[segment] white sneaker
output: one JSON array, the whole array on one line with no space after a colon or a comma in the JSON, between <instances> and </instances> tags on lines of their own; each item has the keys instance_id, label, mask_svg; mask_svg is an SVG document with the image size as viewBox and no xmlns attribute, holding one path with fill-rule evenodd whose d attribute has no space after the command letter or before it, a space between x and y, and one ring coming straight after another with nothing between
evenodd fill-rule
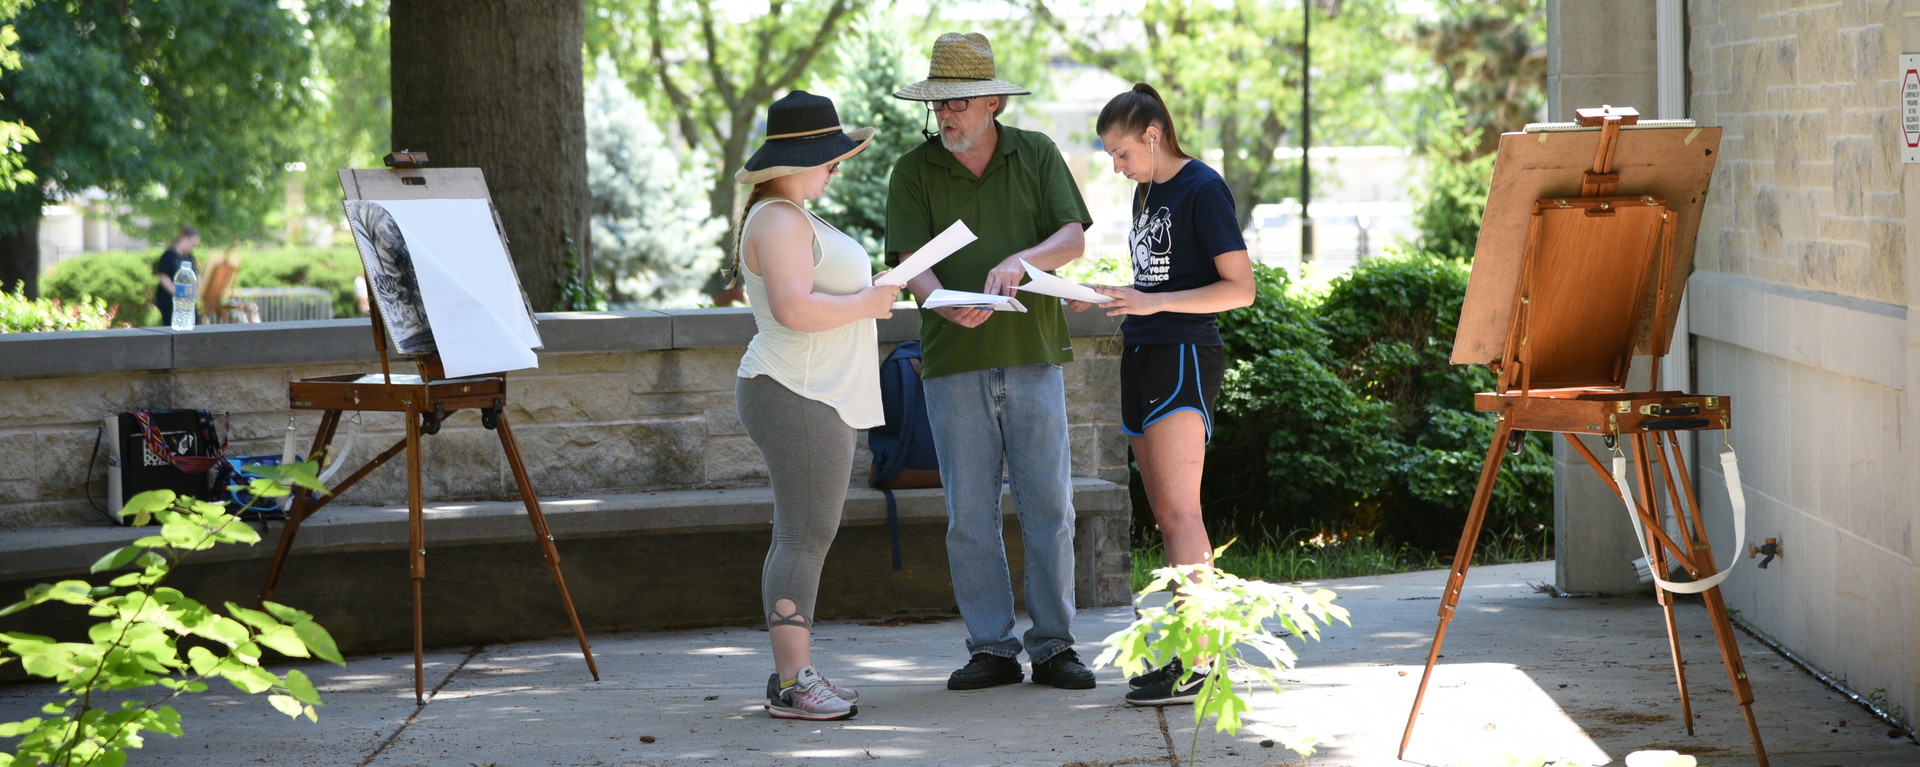
<instances>
[{"instance_id":1,"label":"white sneaker","mask_svg":"<svg viewBox=\"0 0 1920 767\"><path fill-rule=\"evenodd\" d=\"M795 684L781 689L777 680L770 682L769 696L765 708L773 718L816 720L834 720L850 718L857 713L857 707L851 702L841 697L826 679L810 665L798 669Z\"/></svg>"},{"instance_id":2,"label":"white sneaker","mask_svg":"<svg viewBox=\"0 0 1920 767\"><path fill-rule=\"evenodd\" d=\"M856 690L842 687L828 680L827 684L838 696L850 703L857 704L860 696ZM780 688L780 681L777 672L769 674L767 698L772 699L778 696Z\"/></svg>"}]
</instances>

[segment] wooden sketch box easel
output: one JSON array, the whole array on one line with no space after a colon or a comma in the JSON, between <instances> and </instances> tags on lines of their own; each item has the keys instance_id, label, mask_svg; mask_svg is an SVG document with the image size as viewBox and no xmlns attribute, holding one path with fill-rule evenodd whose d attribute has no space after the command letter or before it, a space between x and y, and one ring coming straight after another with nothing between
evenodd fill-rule
<instances>
[{"instance_id":1,"label":"wooden sketch box easel","mask_svg":"<svg viewBox=\"0 0 1920 767\"><path fill-rule=\"evenodd\" d=\"M1454 616L1503 458L1518 431L1564 434L1575 452L1612 487L1629 512L1648 561L1665 619L1686 729L1692 735L1693 722L1673 609L1673 593L1702 593L1735 697L1742 709L1760 766L1768 763L1752 708L1753 696L1718 585L1726 575L1717 571L1692 483L1676 434L1730 427L1730 403L1726 397L1660 390L1657 364L1646 392L1628 388L1628 367L1636 354L1659 358L1668 352L1720 137L1720 128L1696 128L1689 120L1640 123L1634 109L1580 109L1578 124L1539 126L1503 135L1452 360L1456 364L1489 364L1498 374L1497 391L1476 394L1476 409L1498 413L1497 424L1442 598L1438 624L1399 750L1403 760L1450 621ZM1723 456L1739 534L1744 534L1744 505L1730 448ZM1611 473L1575 434L1600 436L1616 454ZM1673 562L1694 578L1687 585L1664 580ZM1635 477L1628 480L1624 454L1631 452Z\"/></svg>"},{"instance_id":2,"label":"wooden sketch box easel","mask_svg":"<svg viewBox=\"0 0 1920 767\"><path fill-rule=\"evenodd\" d=\"M262 594L263 601L271 598L302 522L404 449L406 454L409 521L409 557L413 596L413 629L416 703L423 703L423 583L426 576L422 449L423 437L437 433L447 417L462 409L479 410L483 427L496 432L525 507L537 543L557 586L568 617L593 679L598 680L597 666L566 586L558 553L508 421L504 373L447 379L438 353L411 355L418 374L393 375L388 355L389 329L377 300L369 301L375 346L381 359L379 373L317 377L289 382L289 405L293 410L318 410L324 413L309 456L321 456L332 443L345 411L403 412L406 435L331 488L332 494L320 497L305 489L296 488ZM480 169L426 169L423 153L397 153L387 158L388 170L339 170L347 201L477 199L491 200Z\"/></svg>"}]
</instances>

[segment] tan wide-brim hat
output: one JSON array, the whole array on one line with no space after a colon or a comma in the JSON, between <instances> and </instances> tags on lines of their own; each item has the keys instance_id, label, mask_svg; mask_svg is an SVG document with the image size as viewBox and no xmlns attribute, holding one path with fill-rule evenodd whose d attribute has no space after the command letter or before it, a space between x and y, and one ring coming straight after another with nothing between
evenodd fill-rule
<instances>
[{"instance_id":1,"label":"tan wide-brim hat","mask_svg":"<svg viewBox=\"0 0 1920 767\"><path fill-rule=\"evenodd\" d=\"M796 89L770 105L767 116L767 135L763 143L735 174L739 183L749 185L831 164L853 156L866 148L875 132L873 127L844 130L831 99Z\"/></svg>"},{"instance_id":2,"label":"tan wide-brim hat","mask_svg":"<svg viewBox=\"0 0 1920 767\"><path fill-rule=\"evenodd\" d=\"M932 52L928 78L893 93L896 98L919 101L934 101L991 96L1028 95L1030 91L996 78L996 67L989 39L979 33L945 33L937 39Z\"/></svg>"}]
</instances>

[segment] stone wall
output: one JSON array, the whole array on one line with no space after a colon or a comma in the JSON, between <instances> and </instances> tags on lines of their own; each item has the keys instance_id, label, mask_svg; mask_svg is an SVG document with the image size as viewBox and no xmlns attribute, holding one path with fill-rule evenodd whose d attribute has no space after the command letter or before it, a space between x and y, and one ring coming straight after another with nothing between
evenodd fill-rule
<instances>
[{"instance_id":1,"label":"stone wall","mask_svg":"<svg viewBox=\"0 0 1920 767\"><path fill-rule=\"evenodd\" d=\"M1909 271L1920 259L1913 223L1920 220L1920 177L1900 162L1899 53L1920 50L1919 3L1696 0L1688 3L1691 118L1726 129L1696 251L1697 271L1688 286L1698 392L1730 395L1749 516L1749 539L1779 538L1785 553L1764 571L1731 547L1730 511L1713 441L1702 438L1699 486L1722 564L1738 556L1743 569L1722 588L1738 615L1864 695L1879 691L1911 720L1920 707L1920 585L1916 456L1905 436L1915 433L1915 295Z\"/></svg>"},{"instance_id":2,"label":"stone wall","mask_svg":"<svg viewBox=\"0 0 1920 767\"><path fill-rule=\"evenodd\" d=\"M0 336L0 529L103 525L88 499L104 497L104 457L88 464L103 415L135 409L202 408L229 414L233 450L242 455L278 455L290 418L296 425L303 453L318 426L318 412L288 410L287 381L317 376L379 370L365 319L249 326L211 326L178 335L162 328ZM733 402L734 370L754 324L744 308L656 312L542 314L540 368L508 374L508 415L537 490L544 499L591 493L738 487L765 484L764 467L737 418ZM1077 361L1066 367L1075 474L1126 484L1126 443L1117 426L1117 322L1091 311L1071 317ZM501 499L513 493L513 481L493 434L482 428L475 412L460 412L425 443L426 495L430 500ZM393 460L339 498L342 504L368 506L405 504L404 462ZM404 436L398 413L366 413L350 461L355 466ZM882 353L896 341L917 337L917 313L905 306L881 326ZM864 477L869 460L862 437L854 473Z\"/></svg>"}]
</instances>

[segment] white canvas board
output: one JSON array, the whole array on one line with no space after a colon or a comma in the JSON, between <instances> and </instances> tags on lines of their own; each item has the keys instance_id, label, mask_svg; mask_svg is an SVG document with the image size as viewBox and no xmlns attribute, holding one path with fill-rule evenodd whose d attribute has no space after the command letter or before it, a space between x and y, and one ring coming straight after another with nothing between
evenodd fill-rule
<instances>
[{"instance_id":1,"label":"white canvas board","mask_svg":"<svg viewBox=\"0 0 1920 767\"><path fill-rule=\"evenodd\" d=\"M1113 300L1112 296L1099 293L1087 287L1050 274L1022 260L1022 262L1030 281L1017 287L1021 290L1083 302L1104 303Z\"/></svg>"},{"instance_id":2,"label":"white canvas board","mask_svg":"<svg viewBox=\"0 0 1920 767\"><path fill-rule=\"evenodd\" d=\"M404 237L418 281L425 314L447 376L457 378L538 367L535 350L542 344L520 291L518 280L486 199L372 200L392 215Z\"/></svg>"},{"instance_id":3,"label":"white canvas board","mask_svg":"<svg viewBox=\"0 0 1920 767\"><path fill-rule=\"evenodd\" d=\"M963 221L956 220L952 225L917 250L909 257L875 281L876 286L901 286L977 238Z\"/></svg>"}]
</instances>

